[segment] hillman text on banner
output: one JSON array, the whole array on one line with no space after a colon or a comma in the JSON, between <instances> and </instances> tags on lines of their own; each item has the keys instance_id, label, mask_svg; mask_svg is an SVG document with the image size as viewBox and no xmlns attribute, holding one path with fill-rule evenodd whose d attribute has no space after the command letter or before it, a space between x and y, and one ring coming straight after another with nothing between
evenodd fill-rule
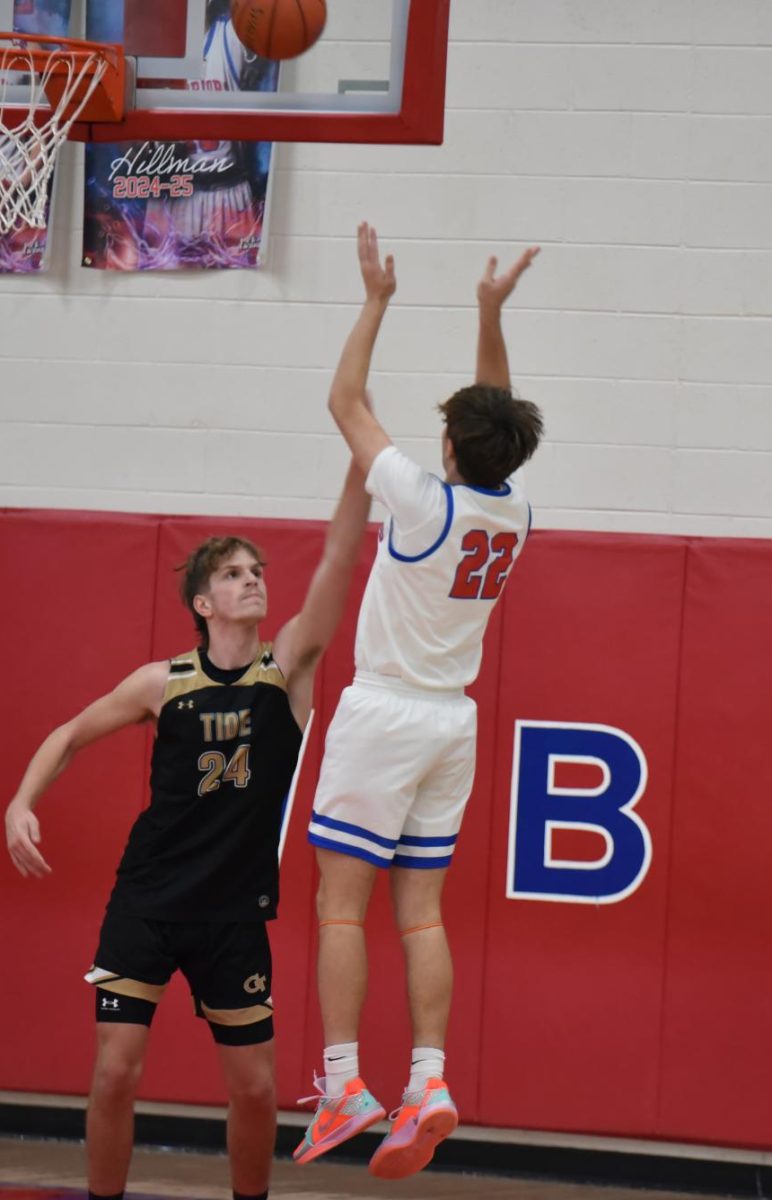
<instances>
[{"instance_id":1,"label":"hillman text on banner","mask_svg":"<svg viewBox=\"0 0 772 1200\"><path fill-rule=\"evenodd\" d=\"M83 266L105 269L125 270L258 267L272 152L271 143L194 140L183 142L141 142L88 145L86 161ZM202 37L201 75L181 83L189 90L276 91L279 64L261 59L241 45L230 21L228 0L209 0ZM155 28L140 20L140 10L130 19L124 0L88 0L88 37L104 41L123 40L126 21L126 53L147 54L154 44Z\"/></svg>"}]
</instances>

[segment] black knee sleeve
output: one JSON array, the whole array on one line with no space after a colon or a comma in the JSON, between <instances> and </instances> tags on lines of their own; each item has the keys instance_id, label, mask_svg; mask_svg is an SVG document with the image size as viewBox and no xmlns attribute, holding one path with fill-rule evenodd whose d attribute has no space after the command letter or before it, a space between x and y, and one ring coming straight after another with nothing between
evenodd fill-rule
<instances>
[{"instance_id":1,"label":"black knee sleeve","mask_svg":"<svg viewBox=\"0 0 772 1200\"><path fill-rule=\"evenodd\" d=\"M96 1018L97 1022L141 1024L150 1027L156 1008L156 1004L144 999L111 992L96 986Z\"/></svg>"}]
</instances>

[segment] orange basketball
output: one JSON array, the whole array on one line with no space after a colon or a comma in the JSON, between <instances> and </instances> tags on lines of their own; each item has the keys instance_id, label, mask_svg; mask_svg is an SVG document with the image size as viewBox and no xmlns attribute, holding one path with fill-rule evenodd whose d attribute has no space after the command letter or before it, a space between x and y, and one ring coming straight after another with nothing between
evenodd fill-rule
<instances>
[{"instance_id":1,"label":"orange basketball","mask_svg":"<svg viewBox=\"0 0 772 1200\"><path fill-rule=\"evenodd\" d=\"M321 35L325 25L327 13L325 0L230 0L231 18L236 34L245 46L263 58L278 60L296 57L311 47Z\"/></svg>"}]
</instances>

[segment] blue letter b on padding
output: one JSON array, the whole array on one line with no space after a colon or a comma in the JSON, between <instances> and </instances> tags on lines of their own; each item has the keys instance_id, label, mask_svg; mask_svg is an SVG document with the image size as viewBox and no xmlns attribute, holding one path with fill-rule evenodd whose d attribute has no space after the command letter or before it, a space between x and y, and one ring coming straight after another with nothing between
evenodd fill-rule
<instances>
[{"instance_id":1,"label":"blue letter b on padding","mask_svg":"<svg viewBox=\"0 0 772 1200\"><path fill-rule=\"evenodd\" d=\"M623 730L604 725L522 720L516 722L508 858L507 891L508 897L584 903L612 903L624 899L642 883L651 861L651 840L648 829L634 809L647 784L647 765L641 747ZM560 839L567 834L575 840L583 835L595 848L592 857L560 853ZM583 782L566 784L566 770L592 771L592 787Z\"/></svg>"}]
</instances>

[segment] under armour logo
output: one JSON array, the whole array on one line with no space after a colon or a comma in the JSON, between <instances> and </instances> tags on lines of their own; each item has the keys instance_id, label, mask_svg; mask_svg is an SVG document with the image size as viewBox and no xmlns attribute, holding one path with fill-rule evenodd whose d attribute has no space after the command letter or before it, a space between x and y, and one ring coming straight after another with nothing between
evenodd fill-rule
<instances>
[{"instance_id":1,"label":"under armour logo","mask_svg":"<svg viewBox=\"0 0 772 1200\"><path fill-rule=\"evenodd\" d=\"M194 708L194 700L182 701L182 700L178 702L178 710L183 710L186 706L189 710Z\"/></svg>"},{"instance_id":2,"label":"under armour logo","mask_svg":"<svg viewBox=\"0 0 772 1200\"><path fill-rule=\"evenodd\" d=\"M108 1009L111 1010L119 1010L119 1001L117 997L113 999L103 996L101 999L101 1008L104 1010Z\"/></svg>"},{"instance_id":3,"label":"under armour logo","mask_svg":"<svg viewBox=\"0 0 772 1200\"><path fill-rule=\"evenodd\" d=\"M259 992L265 992L266 988L266 976L262 975L256 974L244 981L243 987L246 992L252 994Z\"/></svg>"}]
</instances>

